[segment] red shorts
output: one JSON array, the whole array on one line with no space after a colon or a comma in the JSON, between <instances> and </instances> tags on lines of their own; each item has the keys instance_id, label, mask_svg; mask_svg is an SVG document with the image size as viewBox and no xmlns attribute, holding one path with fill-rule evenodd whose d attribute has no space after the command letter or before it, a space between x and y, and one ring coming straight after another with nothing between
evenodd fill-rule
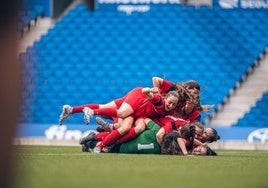
<instances>
[{"instance_id":1,"label":"red shorts","mask_svg":"<svg viewBox=\"0 0 268 188\"><path fill-rule=\"evenodd\" d=\"M142 93L142 88L136 88L132 90L128 93L127 94L124 101L125 102L131 106L134 112L136 112L142 105L148 101L148 99L146 95Z\"/></svg>"},{"instance_id":2,"label":"red shorts","mask_svg":"<svg viewBox=\"0 0 268 188\"><path fill-rule=\"evenodd\" d=\"M121 98L115 99L114 102L116 105L116 107L118 110L124 101L125 97L123 97Z\"/></svg>"}]
</instances>

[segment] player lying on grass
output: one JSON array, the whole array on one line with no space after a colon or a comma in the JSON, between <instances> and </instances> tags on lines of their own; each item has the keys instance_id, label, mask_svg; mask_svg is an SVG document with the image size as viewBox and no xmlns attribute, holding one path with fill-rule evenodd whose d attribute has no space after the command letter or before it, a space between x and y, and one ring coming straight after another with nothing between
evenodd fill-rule
<instances>
[{"instance_id":1,"label":"player lying on grass","mask_svg":"<svg viewBox=\"0 0 268 188\"><path fill-rule=\"evenodd\" d=\"M151 119L160 126L160 129L156 135L157 141L161 144L164 135L173 130L177 130L180 126L189 124L188 122L182 119L171 116L166 116L164 117ZM211 143L216 141L220 139L220 137L217 132L216 129L212 128L205 128L204 130L204 126L198 121L193 121L195 122L189 123L195 126L195 145L199 145L203 143ZM106 121L102 118L100 117L96 117L96 122L100 125L96 128L98 132L102 132L106 131L107 132L111 131L111 129L113 129L117 128L118 124L111 124ZM125 140L121 138L118 141L118 143L121 143ZM134 127L130 129L136 129L136 127Z\"/></svg>"},{"instance_id":2,"label":"player lying on grass","mask_svg":"<svg viewBox=\"0 0 268 188\"><path fill-rule=\"evenodd\" d=\"M161 148L157 140L156 135L160 128L156 123L149 119L145 119L145 124L146 122L147 129L134 139L124 143L118 144L114 144L108 147L102 149L103 152L122 153L148 154L159 154L161 153L166 154L187 155L191 154L198 155L211 155L216 153L207 146L205 145L195 146L194 148L194 141L193 143L195 132L195 126L191 125L192 126L183 126L177 131L172 131L164 136L163 142ZM80 144L82 145L82 151L85 152L89 151L92 149L94 149L99 140L106 134L102 133L97 133L91 132L85 137L80 140ZM170 134L174 136L169 137ZM169 139L172 137L174 139Z\"/></svg>"},{"instance_id":3,"label":"player lying on grass","mask_svg":"<svg viewBox=\"0 0 268 188\"><path fill-rule=\"evenodd\" d=\"M182 154L181 149L178 143L178 140L180 136L177 131L172 131L165 135L164 136L163 141L161 147L161 153L164 154L176 155L180 155ZM207 145L205 143L204 145L200 145L191 147L188 147L188 155L202 155L215 156L218 154Z\"/></svg>"}]
</instances>

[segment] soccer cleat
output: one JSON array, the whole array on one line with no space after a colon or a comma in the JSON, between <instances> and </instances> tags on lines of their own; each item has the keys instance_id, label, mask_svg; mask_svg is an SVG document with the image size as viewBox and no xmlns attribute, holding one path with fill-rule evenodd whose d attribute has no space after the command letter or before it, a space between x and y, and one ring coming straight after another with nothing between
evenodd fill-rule
<instances>
[{"instance_id":1,"label":"soccer cleat","mask_svg":"<svg viewBox=\"0 0 268 188\"><path fill-rule=\"evenodd\" d=\"M85 144L83 144L82 147L82 152L89 152L90 150L90 148Z\"/></svg>"},{"instance_id":2,"label":"soccer cleat","mask_svg":"<svg viewBox=\"0 0 268 188\"><path fill-rule=\"evenodd\" d=\"M94 140L96 136L96 133L95 132L91 132L86 136L84 137L79 140L79 144L82 145L89 141Z\"/></svg>"},{"instance_id":3,"label":"soccer cleat","mask_svg":"<svg viewBox=\"0 0 268 188\"><path fill-rule=\"evenodd\" d=\"M104 120L100 117L96 117L96 122L106 131L111 132L112 130L112 124L110 124Z\"/></svg>"},{"instance_id":4,"label":"soccer cleat","mask_svg":"<svg viewBox=\"0 0 268 188\"><path fill-rule=\"evenodd\" d=\"M69 105L63 105L62 110L62 112L59 119L59 125L62 125L64 121L68 118L69 118L72 113L72 109L74 109Z\"/></svg>"},{"instance_id":5,"label":"soccer cleat","mask_svg":"<svg viewBox=\"0 0 268 188\"><path fill-rule=\"evenodd\" d=\"M83 110L84 114L84 122L87 124L91 123L90 122L90 117L91 119L94 115L94 114L93 110L87 107L86 106Z\"/></svg>"},{"instance_id":6,"label":"soccer cleat","mask_svg":"<svg viewBox=\"0 0 268 188\"><path fill-rule=\"evenodd\" d=\"M102 128L103 127L99 125L99 126L96 127L96 131L99 132L104 132L106 131Z\"/></svg>"}]
</instances>

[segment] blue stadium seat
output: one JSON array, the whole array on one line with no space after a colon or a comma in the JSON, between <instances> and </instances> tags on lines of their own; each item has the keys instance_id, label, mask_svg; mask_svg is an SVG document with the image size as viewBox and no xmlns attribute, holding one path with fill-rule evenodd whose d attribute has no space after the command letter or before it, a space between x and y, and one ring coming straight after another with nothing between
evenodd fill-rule
<instances>
[{"instance_id":1,"label":"blue stadium seat","mask_svg":"<svg viewBox=\"0 0 268 188\"><path fill-rule=\"evenodd\" d=\"M234 125L232 126L239 127L255 127L262 128L267 127L268 117L268 108L267 110L268 102L268 92L265 92L261 99L257 101L256 106L252 107L249 112L245 114L243 118L239 119L239 121Z\"/></svg>"}]
</instances>

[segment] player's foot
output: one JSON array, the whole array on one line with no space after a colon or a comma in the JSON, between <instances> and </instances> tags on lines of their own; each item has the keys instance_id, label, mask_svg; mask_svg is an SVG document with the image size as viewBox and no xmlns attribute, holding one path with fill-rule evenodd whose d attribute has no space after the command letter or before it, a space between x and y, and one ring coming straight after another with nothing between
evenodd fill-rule
<instances>
[{"instance_id":1,"label":"player's foot","mask_svg":"<svg viewBox=\"0 0 268 188\"><path fill-rule=\"evenodd\" d=\"M111 132L112 130L112 124L110 124L104 120L100 117L96 117L96 122L106 131Z\"/></svg>"},{"instance_id":2,"label":"player's foot","mask_svg":"<svg viewBox=\"0 0 268 188\"><path fill-rule=\"evenodd\" d=\"M96 137L96 133L95 132L91 132L86 136L84 137L79 140L79 144L82 145L89 141L94 140Z\"/></svg>"},{"instance_id":3,"label":"player's foot","mask_svg":"<svg viewBox=\"0 0 268 188\"><path fill-rule=\"evenodd\" d=\"M93 152L96 153L101 153L102 152L102 148L104 148L105 147L102 142L101 140L99 143L98 141L96 145L93 149Z\"/></svg>"},{"instance_id":4,"label":"player's foot","mask_svg":"<svg viewBox=\"0 0 268 188\"><path fill-rule=\"evenodd\" d=\"M84 114L84 121L87 125L88 124L90 123L90 119L94 116L94 114L93 110L87 107L86 106L83 110Z\"/></svg>"},{"instance_id":5,"label":"player's foot","mask_svg":"<svg viewBox=\"0 0 268 188\"><path fill-rule=\"evenodd\" d=\"M74 109L69 105L63 105L62 110L62 112L59 119L59 125L62 125L64 121L68 118L69 118L72 113L72 109Z\"/></svg>"},{"instance_id":6,"label":"player's foot","mask_svg":"<svg viewBox=\"0 0 268 188\"><path fill-rule=\"evenodd\" d=\"M97 146L95 148L94 146L93 152L96 153L101 153L101 148Z\"/></svg>"}]
</instances>

